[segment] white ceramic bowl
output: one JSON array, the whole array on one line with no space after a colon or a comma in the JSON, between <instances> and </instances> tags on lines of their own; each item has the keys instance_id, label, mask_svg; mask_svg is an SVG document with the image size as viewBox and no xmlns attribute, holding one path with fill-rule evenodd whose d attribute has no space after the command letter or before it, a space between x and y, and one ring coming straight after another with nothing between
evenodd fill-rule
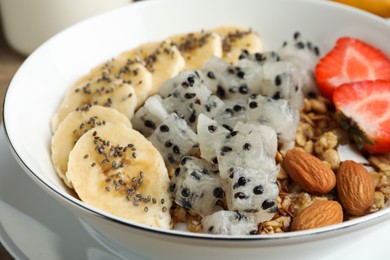
<instances>
[{"instance_id":1,"label":"white ceramic bowl","mask_svg":"<svg viewBox=\"0 0 390 260\"><path fill-rule=\"evenodd\" d=\"M329 227L306 231L281 234L244 237L230 237L188 233L177 231L161 231L128 222L89 206L72 196L54 172L50 159L50 120L69 87L92 67L120 53L146 41L161 40L172 34L229 24L245 25L250 26L261 35L266 49L275 49L285 40L290 38L295 31L299 31L313 42L319 45L322 53L326 53L340 36L355 36L376 46L390 56L390 27L384 20L361 11L325 1L283 0L242 0L238 1L214 0L162 0L137 3L93 18L80 23L55 36L35 51L20 68L14 77L7 92L4 104L4 122L7 136L17 159L30 177L52 196L78 216L88 231L98 240L119 254L126 256L163 259L218 258L228 259L265 257L270 258L300 259L335 255L344 247L365 235L365 233L380 227L383 221L390 218L390 209L385 209L370 215ZM29 196L21 191L21 196Z\"/></svg>"}]
</instances>

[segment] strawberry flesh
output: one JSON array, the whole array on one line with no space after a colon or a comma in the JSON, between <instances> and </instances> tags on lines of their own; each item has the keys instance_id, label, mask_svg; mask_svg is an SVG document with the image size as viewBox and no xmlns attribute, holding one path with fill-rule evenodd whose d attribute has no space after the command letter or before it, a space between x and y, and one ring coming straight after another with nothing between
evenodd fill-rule
<instances>
[{"instance_id":1,"label":"strawberry flesh","mask_svg":"<svg viewBox=\"0 0 390 260\"><path fill-rule=\"evenodd\" d=\"M340 122L342 126L347 126L348 130L356 142L360 146L370 153L385 153L390 152L390 81L378 80L373 81L366 81L347 83L340 86L335 90L333 97L333 102L338 112L343 114L341 121L347 118L351 122Z\"/></svg>"},{"instance_id":2,"label":"strawberry flesh","mask_svg":"<svg viewBox=\"0 0 390 260\"><path fill-rule=\"evenodd\" d=\"M320 60L315 69L315 75L321 94L331 100L333 93L336 88L345 83L379 79L390 80L390 61L381 51L370 45L358 39L349 37L343 37L338 39L333 49L325 56Z\"/></svg>"}]
</instances>

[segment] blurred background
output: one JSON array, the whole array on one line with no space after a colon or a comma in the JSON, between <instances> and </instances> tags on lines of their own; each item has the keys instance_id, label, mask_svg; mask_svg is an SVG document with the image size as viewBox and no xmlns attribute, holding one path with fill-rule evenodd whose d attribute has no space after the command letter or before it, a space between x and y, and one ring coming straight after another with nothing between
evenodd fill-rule
<instances>
[{"instance_id":1,"label":"blurred background","mask_svg":"<svg viewBox=\"0 0 390 260\"><path fill-rule=\"evenodd\" d=\"M361 9L375 14L381 16L385 18L390 18L390 0L335 0L333 1L356 7Z\"/></svg>"},{"instance_id":2,"label":"blurred background","mask_svg":"<svg viewBox=\"0 0 390 260\"><path fill-rule=\"evenodd\" d=\"M0 0L0 22L1 20L0 33L0 123L2 120L2 111L3 97L10 79L27 56L31 53L44 42L58 32L82 20L100 13L129 4L133 0Z\"/></svg>"},{"instance_id":3,"label":"blurred background","mask_svg":"<svg viewBox=\"0 0 390 260\"><path fill-rule=\"evenodd\" d=\"M132 0L32 0L0 0L0 7L4 34L7 41L12 47L20 53L26 55L30 53L50 37L75 23L87 18L109 10L129 4Z\"/></svg>"},{"instance_id":4,"label":"blurred background","mask_svg":"<svg viewBox=\"0 0 390 260\"><path fill-rule=\"evenodd\" d=\"M133 0L0 0L0 124L2 121L2 114L3 100L6 89L12 77L18 68L30 53L41 44L56 33L77 22L91 16L131 3ZM356 7L386 18L390 18L390 0L332 0L338 2ZM6 260L13 259L7 252L5 248L0 244L0 260Z\"/></svg>"}]
</instances>

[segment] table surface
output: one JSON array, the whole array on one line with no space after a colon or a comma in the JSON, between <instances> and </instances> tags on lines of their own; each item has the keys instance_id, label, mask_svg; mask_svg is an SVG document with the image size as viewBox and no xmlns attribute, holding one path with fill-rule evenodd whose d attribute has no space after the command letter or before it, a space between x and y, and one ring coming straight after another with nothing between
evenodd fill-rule
<instances>
[{"instance_id":1,"label":"table surface","mask_svg":"<svg viewBox=\"0 0 390 260\"><path fill-rule=\"evenodd\" d=\"M17 53L10 48L5 41L3 33L0 28L0 122L2 121L3 101L4 96L9 83L12 77L25 58L25 57Z\"/></svg>"},{"instance_id":2,"label":"table surface","mask_svg":"<svg viewBox=\"0 0 390 260\"><path fill-rule=\"evenodd\" d=\"M0 122L2 122L3 106L3 100L6 90L11 79L14 74L18 68L25 59L25 57L17 53L10 48L5 41L3 33L0 28ZM13 259L9 254L5 248L0 244L0 259L4 260L8 260ZM0 26L1 29L1 23Z\"/></svg>"}]
</instances>

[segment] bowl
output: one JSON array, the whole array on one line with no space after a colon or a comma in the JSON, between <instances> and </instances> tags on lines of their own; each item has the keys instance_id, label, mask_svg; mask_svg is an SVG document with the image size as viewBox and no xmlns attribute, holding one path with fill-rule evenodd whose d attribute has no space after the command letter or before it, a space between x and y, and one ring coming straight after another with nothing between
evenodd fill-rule
<instances>
[{"instance_id":1,"label":"bowl","mask_svg":"<svg viewBox=\"0 0 390 260\"><path fill-rule=\"evenodd\" d=\"M161 40L170 35L230 24L249 26L261 35L265 50L273 50L297 31L299 31L320 46L321 55L330 50L338 37L345 36L354 36L374 45L390 56L390 28L385 20L360 10L325 1L285 0L250 0L232 1L216 0L212 1L202 0L157 0L137 3L97 16L79 23L54 36L30 55L14 76L7 91L4 104L4 125L7 137L15 157L25 171L41 188L76 215L89 233L97 240L117 254L128 258L175 259L217 258L230 259L244 258L249 259L263 257L275 259L283 258L300 259L337 255L341 249L361 238L368 232L380 228L382 222L390 219L390 209L386 208L375 213L351 220L336 225L310 230L279 234L244 236L222 236L191 233L178 230L161 230L130 222L104 212L80 201L63 183L55 174L50 158L50 144L51 136L50 121L69 87L78 79L87 73L92 67L142 43L152 41Z\"/></svg>"}]
</instances>

